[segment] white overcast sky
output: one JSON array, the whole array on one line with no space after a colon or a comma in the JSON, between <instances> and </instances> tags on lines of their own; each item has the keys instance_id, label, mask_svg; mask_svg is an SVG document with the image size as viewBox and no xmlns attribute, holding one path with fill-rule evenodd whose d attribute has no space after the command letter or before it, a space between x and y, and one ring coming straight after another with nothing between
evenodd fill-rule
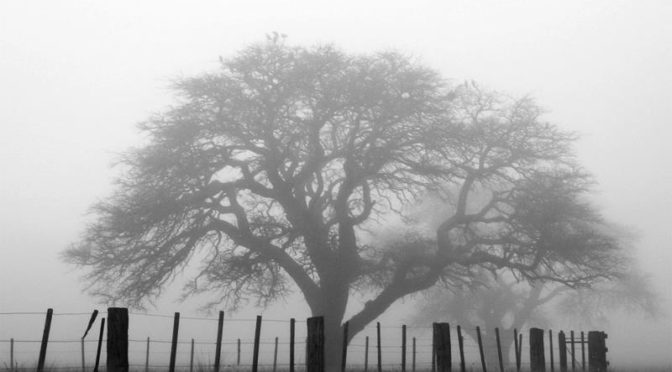
<instances>
[{"instance_id":1,"label":"white overcast sky","mask_svg":"<svg viewBox=\"0 0 672 372\"><path fill-rule=\"evenodd\" d=\"M88 206L111 192L114 172L110 167L120 152L139 141L135 124L171 103L170 80L217 68L219 56L229 56L249 43L260 41L273 30L286 34L290 44L334 43L349 52L368 52L394 48L413 56L457 83L472 79L490 88L535 97L548 111L546 119L582 136L576 147L580 162L597 177L595 201L612 221L630 227L639 237L634 247L643 267L654 276L658 289L668 301L672 298L672 246L672 1L293 1L0 1L0 311L57 309L87 312L94 304L82 294L77 272L61 263L57 255L83 231ZM650 327L662 329L661 343L672 344L669 317ZM6 319L0 318L0 332Z\"/></svg>"}]
</instances>

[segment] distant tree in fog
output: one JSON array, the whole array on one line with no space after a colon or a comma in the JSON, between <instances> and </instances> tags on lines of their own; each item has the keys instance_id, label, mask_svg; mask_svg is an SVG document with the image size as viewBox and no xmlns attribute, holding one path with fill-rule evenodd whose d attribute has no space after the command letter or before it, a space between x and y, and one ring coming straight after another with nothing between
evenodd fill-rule
<instances>
[{"instance_id":1,"label":"distant tree in fog","mask_svg":"<svg viewBox=\"0 0 672 372\"><path fill-rule=\"evenodd\" d=\"M232 58L222 60L221 70L176 82L179 103L139 125L148 140L142 147L128 151L121 161L124 171L113 196L93 207L96 218L80 240L63 253L65 261L84 267L92 294L137 306L160 294L163 288L190 263L200 262L199 272L185 289L187 294L211 292L215 302L234 306L251 299L264 306L298 288L314 315L325 315L329 366L336 365L342 324L348 320L351 338L403 297L441 283L450 286L469 281L475 269L506 270L524 281L551 281L577 287L618 274L622 266L619 241L597 228L602 218L583 200L591 179L574 161L570 146L576 137L540 120L541 110L530 98L514 99L467 84L451 88L436 72L397 53L349 55L332 46L292 47L275 37L266 43L251 45ZM447 196L452 204L431 235L422 234L391 245L373 242L370 234L429 191L447 187L455 192ZM347 302L355 292L368 299L362 308L348 310L354 315L345 319Z\"/></svg>"},{"instance_id":2,"label":"distant tree in fog","mask_svg":"<svg viewBox=\"0 0 672 372\"><path fill-rule=\"evenodd\" d=\"M543 305L554 298L564 287L557 287L552 291L544 293L544 283L517 283L515 279L510 278L506 279L502 275L494 276L487 272L482 272L473 282L471 288L467 287L460 289L453 288L449 289L437 286L427 291L418 301L417 311L410 320L414 324L426 324L434 322L449 322L455 326L460 325L464 334L471 338L472 342L477 341L476 326L480 326L486 350L487 364L494 368L498 362L496 349L495 328L499 328L502 345L504 363L509 365L510 352L512 349L514 329L521 330L524 325L543 327L547 325L547 317Z\"/></svg>"},{"instance_id":3,"label":"distant tree in fog","mask_svg":"<svg viewBox=\"0 0 672 372\"><path fill-rule=\"evenodd\" d=\"M661 313L659 299L646 275L637 268L636 261L621 250L612 250L613 257L605 257L605 269L611 262L618 261L621 265L617 271L611 271L612 275L602 277L577 285L555 281L535 280L522 280L507 270L479 270L461 286L434 286L417 299L417 312L408 319L414 324L423 324L444 321L463 326L464 333L476 341L476 326L480 326L484 337L484 342L490 350L486 355L490 366L498 364L494 329L499 328L505 352L503 356L506 365L513 349L513 330L525 327L546 327L559 322L577 327L603 327L607 325L606 312L616 310L622 310L654 317ZM405 240L404 230L415 234L437 224L446 210L451 210L452 206L435 193L429 193L424 199L411 208L406 226L394 226L395 233L387 232L388 240ZM594 229L624 243L629 239L625 229L612 226L597 216L591 208L576 209L572 218L575 224L586 224L583 228ZM539 219L537 223L541 230L549 231L558 227L554 219ZM561 205L570 200L557 200L556 204L548 210L562 210L573 209L573 205ZM473 202L479 204L484 202L474 194ZM547 222L551 224L541 229L541 224Z\"/></svg>"},{"instance_id":4,"label":"distant tree in fog","mask_svg":"<svg viewBox=\"0 0 672 372\"><path fill-rule=\"evenodd\" d=\"M650 281L647 275L633 268L612 281L600 281L589 287L563 291L562 295L554 302L553 313L565 319L570 323L580 327L604 327L608 325L608 313L615 310L624 311L628 313L642 315L654 318L664 315L659 295L653 290L654 286Z\"/></svg>"},{"instance_id":5,"label":"distant tree in fog","mask_svg":"<svg viewBox=\"0 0 672 372\"><path fill-rule=\"evenodd\" d=\"M464 333L474 341L477 339L475 327L480 325L487 351L486 356L489 365L496 366L498 362L496 349L495 328L499 328L502 345L504 363L508 365L513 351L513 342L514 329L521 330L528 327L551 327L554 323L556 329L559 320L580 329L591 327L603 327L607 326L606 311L622 310L653 317L660 315L659 297L651 289L651 284L643 274L633 270L607 281L598 281L589 286L574 288L551 282L519 282L514 278L483 272L472 280L471 287L449 289L438 286L431 289L417 300L417 312L410 317L413 324L425 324L444 321L461 326Z\"/></svg>"}]
</instances>

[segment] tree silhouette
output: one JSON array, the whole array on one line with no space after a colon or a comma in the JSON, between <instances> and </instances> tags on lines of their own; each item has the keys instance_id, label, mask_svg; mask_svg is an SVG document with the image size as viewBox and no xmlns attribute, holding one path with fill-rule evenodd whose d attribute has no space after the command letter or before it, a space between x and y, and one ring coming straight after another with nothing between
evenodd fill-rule
<instances>
[{"instance_id":1,"label":"tree silhouette","mask_svg":"<svg viewBox=\"0 0 672 372\"><path fill-rule=\"evenodd\" d=\"M84 267L92 294L138 307L156 295L193 260L201 263L185 294L212 292L216 301L233 307L251 298L264 306L298 288L314 315L325 315L328 365L335 365L342 323L347 320L351 338L399 299L442 282L448 285L468 279L473 268L504 269L525 280L551 280L578 287L619 271L618 240L592 227L601 219L583 200L591 179L574 161L570 146L576 137L540 120L541 110L530 98L516 99L483 90L471 82L451 89L439 74L397 53L349 55L332 46L290 47L281 38L253 45L223 62L219 71L177 81L178 104L139 125L147 140L145 145L128 151L121 161L124 171L114 195L93 207L96 220L87 228L82 238L63 253L66 261ZM369 234L429 190L439 190L447 185L453 190L452 205L432 236L420 235L392 245L377 244ZM348 319L343 319L352 293L363 293L369 300Z\"/></svg>"},{"instance_id":2,"label":"tree silhouette","mask_svg":"<svg viewBox=\"0 0 672 372\"><path fill-rule=\"evenodd\" d=\"M606 311L622 310L654 317L661 314L658 296L651 289L651 284L640 272L632 271L612 280L595 283L589 287L572 288L554 283L518 282L512 278L483 272L475 278L471 288L465 287L461 289L434 287L418 300L416 313L412 315L410 321L414 324L425 324L433 322L446 321L462 327L464 333L473 340L477 339L475 327L480 325L486 350L487 364L493 367L499 364L494 333L495 328L499 328L502 347L504 364L509 365L513 350L514 329L520 331L525 327L539 327L544 328L554 325L554 320L567 322L574 327L603 327L608 323Z\"/></svg>"},{"instance_id":3,"label":"tree silhouette","mask_svg":"<svg viewBox=\"0 0 672 372\"><path fill-rule=\"evenodd\" d=\"M462 331L475 342L477 340L476 327L481 329L487 364L493 368L498 365L498 356L496 347L495 328L499 328L504 364L509 366L515 328L520 331L525 326L546 327L548 320L544 305L557 296L568 287L557 287L550 291L544 291L544 284L530 285L526 283L518 283L510 278L507 279L500 275L496 277L484 272L477 276L476 284L472 284L472 288L446 290L445 288L435 287L418 301L418 311L412 315L410 321L414 324L445 321L462 327Z\"/></svg>"}]
</instances>

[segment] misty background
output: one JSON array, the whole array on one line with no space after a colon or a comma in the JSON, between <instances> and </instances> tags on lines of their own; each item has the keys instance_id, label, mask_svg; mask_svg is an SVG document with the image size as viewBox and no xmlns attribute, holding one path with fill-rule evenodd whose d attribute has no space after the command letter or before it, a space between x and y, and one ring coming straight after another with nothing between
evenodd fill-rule
<instances>
[{"instance_id":1,"label":"misty background","mask_svg":"<svg viewBox=\"0 0 672 372\"><path fill-rule=\"evenodd\" d=\"M285 33L289 44L333 43L351 53L393 49L412 56L457 84L472 79L487 87L517 96L529 94L548 110L545 119L582 135L575 147L579 163L593 173L598 183L593 199L608 219L628 228L637 236L633 249L642 269L651 275L668 314L656 320L615 312L607 329L611 364L640 359L670 366L669 348L672 344L670 251L672 211L672 153L669 142L672 138L672 70L672 3L665 1L604 1L509 1L414 1L326 2L318 1L176 2L7 1L0 3L0 259L0 312L42 311L51 306L56 312L87 311L100 306L82 292L81 273L59 260L59 253L78 238L90 217L86 213L91 204L111 194L118 169L112 167L119 154L142 141L135 124L175 102L168 85L176 78L217 69L220 55L226 57L274 31ZM152 310L163 313L182 312L195 314L203 299L177 303L177 291L168 291ZM40 336L31 327L0 317L0 338ZM265 312L300 319L308 313L306 305L290 300ZM408 302L394 306L384 317L391 322L403 320L413 308ZM263 309L252 309L242 314L263 313Z\"/></svg>"}]
</instances>

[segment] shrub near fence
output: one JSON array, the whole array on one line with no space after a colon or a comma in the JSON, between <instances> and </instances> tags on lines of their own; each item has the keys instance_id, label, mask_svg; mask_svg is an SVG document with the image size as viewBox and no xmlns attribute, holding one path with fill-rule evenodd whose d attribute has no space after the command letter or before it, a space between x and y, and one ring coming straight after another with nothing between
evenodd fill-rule
<instances>
[{"instance_id":1,"label":"shrub near fence","mask_svg":"<svg viewBox=\"0 0 672 372\"><path fill-rule=\"evenodd\" d=\"M101 320L99 330L92 326L96 318L89 313L55 313L50 308L46 313L41 340L0 339L0 366L4 365L6 370L13 371L19 366L34 365L37 355L37 371L43 371L46 365L53 369L55 359L62 365L65 361L64 355L70 355L66 362L71 368L77 365L83 371L94 369L105 360L106 370L112 372L133 370L148 371L158 369L169 371L203 369L219 371L226 367L249 367L254 372L261 366L274 371L279 368L287 369L291 372L298 366L309 371L320 372L324 370L323 331L319 317L309 318L305 327L299 327L299 338L295 320L253 319L227 319L229 323L254 322L254 337L250 339L233 338L223 333L224 315L221 311L218 318L180 317L179 312L173 315L130 313L124 308L109 308L107 312L107 328ZM508 344L496 328L493 336L482 337L480 328L476 327L477 339L464 338L462 326L452 327L446 323L435 323L430 327L382 326L378 323L373 327L368 327L344 348L341 360L341 370L354 369L400 370L404 372L430 369L434 372L452 371L454 366L461 371L470 370L496 371L528 369L534 371L561 371L603 371L607 369L605 334L601 332L575 333L558 332L555 349L553 332L548 330L548 344L544 344L545 334L543 330L530 328L528 341L523 342L523 334L513 331L515 365L504 365L503 355L509 355L502 344ZM88 339L51 339L52 324L57 324L66 316L88 318L92 336ZM162 321L162 331L170 331L171 339L129 338L129 316ZM213 333L212 341L180 341L180 331L200 328L179 326L181 322L207 321L206 330ZM262 338L262 324L267 334L269 329L277 334L286 334L289 327L289 338ZM41 313L0 313L0 317L45 315ZM73 363L72 354L80 354L81 363ZM296 362L295 355L305 355L305 363ZM23 359L20 363L16 355L20 355ZM166 321L172 317L172 326ZM157 360L163 361L160 365L154 364Z\"/></svg>"}]
</instances>

